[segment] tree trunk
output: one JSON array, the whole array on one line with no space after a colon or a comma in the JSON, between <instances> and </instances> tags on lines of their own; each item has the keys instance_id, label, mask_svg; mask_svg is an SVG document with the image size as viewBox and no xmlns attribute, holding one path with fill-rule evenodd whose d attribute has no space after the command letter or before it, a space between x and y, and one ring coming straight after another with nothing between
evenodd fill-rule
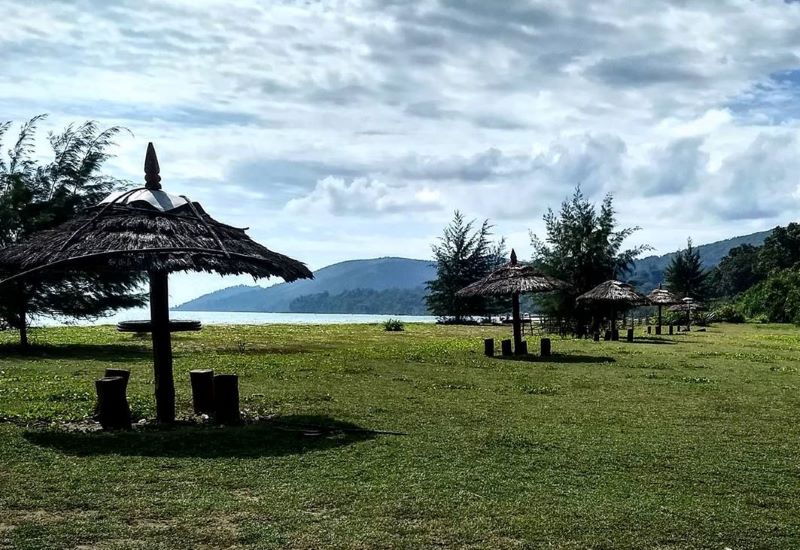
<instances>
[{"instance_id":1,"label":"tree trunk","mask_svg":"<svg viewBox=\"0 0 800 550\"><path fill-rule=\"evenodd\" d=\"M171 340L169 328L168 273L150 272L150 303L152 332L156 410L157 420L163 423L170 423L175 421L175 391L173 378Z\"/></svg>"},{"instance_id":2,"label":"tree trunk","mask_svg":"<svg viewBox=\"0 0 800 550\"><path fill-rule=\"evenodd\" d=\"M27 298L24 287L21 283L19 286L19 310L18 308L19 322L20 346L23 348L29 348L27 319Z\"/></svg>"}]
</instances>

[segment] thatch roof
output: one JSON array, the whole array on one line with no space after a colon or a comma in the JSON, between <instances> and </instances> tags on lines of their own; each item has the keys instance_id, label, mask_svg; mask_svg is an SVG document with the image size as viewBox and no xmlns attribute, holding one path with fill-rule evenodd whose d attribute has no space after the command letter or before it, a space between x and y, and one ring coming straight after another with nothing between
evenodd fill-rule
<instances>
[{"instance_id":1,"label":"thatch roof","mask_svg":"<svg viewBox=\"0 0 800 550\"><path fill-rule=\"evenodd\" d=\"M500 268L483 278L458 291L457 295L464 297L473 296L508 295L515 293L519 294L548 292L569 288L568 284L558 279L545 274L528 265L516 264L516 254L512 249L511 262Z\"/></svg>"},{"instance_id":2,"label":"thatch roof","mask_svg":"<svg viewBox=\"0 0 800 550\"><path fill-rule=\"evenodd\" d=\"M662 288L658 288L650 292L647 297L653 305L672 305L681 303L681 299L670 291Z\"/></svg>"},{"instance_id":3,"label":"thatch roof","mask_svg":"<svg viewBox=\"0 0 800 550\"><path fill-rule=\"evenodd\" d=\"M694 311L702 309L706 306L700 302L696 302L692 297L687 297L682 300L681 303L672 306L667 309L670 311L681 312Z\"/></svg>"},{"instance_id":4,"label":"thatch roof","mask_svg":"<svg viewBox=\"0 0 800 550\"><path fill-rule=\"evenodd\" d=\"M147 187L112 196L56 228L35 233L23 242L0 250L0 269L10 272L27 272L46 268L68 271L155 271L159 272L202 271L224 274L249 274L258 278L278 276L288 281L314 276L303 263L272 251L249 238L244 230L221 223L210 217L199 204L161 191L157 160L151 144L145 163Z\"/></svg>"},{"instance_id":5,"label":"thatch roof","mask_svg":"<svg viewBox=\"0 0 800 550\"><path fill-rule=\"evenodd\" d=\"M614 303L621 303L629 305L648 304L648 298L638 292L629 284L620 281L610 280L596 286L587 292L577 297L577 302Z\"/></svg>"}]
</instances>

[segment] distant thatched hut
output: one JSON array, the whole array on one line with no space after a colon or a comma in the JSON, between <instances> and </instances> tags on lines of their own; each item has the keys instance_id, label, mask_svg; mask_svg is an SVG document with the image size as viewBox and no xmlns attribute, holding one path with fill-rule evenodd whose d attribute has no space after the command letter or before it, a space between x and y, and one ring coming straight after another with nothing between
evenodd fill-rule
<instances>
[{"instance_id":1,"label":"distant thatched hut","mask_svg":"<svg viewBox=\"0 0 800 550\"><path fill-rule=\"evenodd\" d=\"M244 230L221 223L210 217L199 204L183 196L170 195L161 189L158 161L153 146L149 143L145 161L145 187L113 194L97 205L56 228L39 232L19 244L0 250L0 269L19 273L0 284L29 275L44 269L71 272L148 272L150 281L150 302L154 356L157 413L159 421L170 422L175 416L168 297L168 274L177 271L202 271L223 274L249 274L256 278L278 276L287 281L314 277L309 269L302 263L268 249L250 239Z\"/></svg>"},{"instance_id":2,"label":"distant thatched hut","mask_svg":"<svg viewBox=\"0 0 800 550\"><path fill-rule=\"evenodd\" d=\"M545 274L530 265L518 264L515 252L512 248L510 262L483 278L458 291L457 296L498 296L511 295L514 339L515 349L520 350L522 341L519 298L520 294L550 292L569 288L568 283Z\"/></svg>"},{"instance_id":3,"label":"distant thatched hut","mask_svg":"<svg viewBox=\"0 0 800 550\"><path fill-rule=\"evenodd\" d=\"M576 302L581 303L603 306L610 309L611 317L611 324L612 333L616 328L616 314L618 310L637 305L643 305L649 303L648 298L635 290L633 286L627 283L615 280L610 280L596 286L592 289L576 298Z\"/></svg>"},{"instance_id":4,"label":"distant thatched hut","mask_svg":"<svg viewBox=\"0 0 800 550\"><path fill-rule=\"evenodd\" d=\"M652 304L657 306L658 310L658 320L656 330L656 334L660 334L662 322L662 306L669 306L681 303L681 299L670 291L660 287L650 292L647 297Z\"/></svg>"}]
</instances>

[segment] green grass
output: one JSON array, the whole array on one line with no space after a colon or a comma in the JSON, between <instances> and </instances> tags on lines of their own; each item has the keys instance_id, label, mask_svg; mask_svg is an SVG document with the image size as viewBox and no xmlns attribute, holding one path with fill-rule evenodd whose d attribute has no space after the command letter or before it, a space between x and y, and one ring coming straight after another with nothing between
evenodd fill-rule
<instances>
[{"instance_id":1,"label":"green grass","mask_svg":"<svg viewBox=\"0 0 800 550\"><path fill-rule=\"evenodd\" d=\"M316 326L213 327L174 338L179 413L189 414L188 371L197 367L241 375L242 406L251 415L277 415L277 422L263 422L238 428L180 427L169 430L140 429L123 435L67 431L63 424L86 417L93 407L93 382L108 365L132 369L129 395L136 418L154 416L149 342L105 327L35 330L36 350L25 357L9 345L0 348L0 516L0 548L368 548L379 547L570 548L799 548L800 536L800 329L787 326L724 326L632 344L554 339L551 361L511 361L482 357L483 336L507 337L507 329L410 325L395 334L377 326ZM349 431L318 435L282 429L292 425L335 425L399 432L405 436ZM12 342L14 334L0 334L0 342Z\"/></svg>"}]
</instances>

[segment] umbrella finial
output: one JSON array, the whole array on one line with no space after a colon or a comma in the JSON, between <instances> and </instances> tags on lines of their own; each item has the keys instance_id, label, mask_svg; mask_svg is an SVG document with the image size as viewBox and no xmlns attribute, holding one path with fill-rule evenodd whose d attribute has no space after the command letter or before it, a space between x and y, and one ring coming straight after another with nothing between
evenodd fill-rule
<instances>
[{"instance_id":1,"label":"umbrella finial","mask_svg":"<svg viewBox=\"0 0 800 550\"><path fill-rule=\"evenodd\" d=\"M159 174L160 168L154 147L152 142L148 143L144 165L146 188L150 190L160 190L161 188L160 182L161 178Z\"/></svg>"},{"instance_id":2,"label":"umbrella finial","mask_svg":"<svg viewBox=\"0 0 800 550\"><path fill-rule=\"evenodd\" d=\"M510 257L510 261L511 265L516 265L517 263L517 256L514 249L512 248L511 254Z\"/></svg>"}]
</instances>

